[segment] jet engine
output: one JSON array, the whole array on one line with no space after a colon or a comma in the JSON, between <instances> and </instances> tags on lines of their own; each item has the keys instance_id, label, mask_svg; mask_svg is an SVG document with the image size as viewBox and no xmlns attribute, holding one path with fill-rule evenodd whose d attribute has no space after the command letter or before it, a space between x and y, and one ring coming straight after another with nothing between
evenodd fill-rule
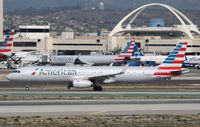
<instances>
[{"instance_id":1,"label":"jet engine","mask_svg":"<svg viewBox=\"0 0 200 127\"><path fill-rule=\"evenodd\" d=\"M76 79L78 80L74 80L70 85L71 87L80 88L85 88L92 87L93 83L91 81L87 80L85 80L81 79L83 80Z\"/></svg>"}]
</instances>

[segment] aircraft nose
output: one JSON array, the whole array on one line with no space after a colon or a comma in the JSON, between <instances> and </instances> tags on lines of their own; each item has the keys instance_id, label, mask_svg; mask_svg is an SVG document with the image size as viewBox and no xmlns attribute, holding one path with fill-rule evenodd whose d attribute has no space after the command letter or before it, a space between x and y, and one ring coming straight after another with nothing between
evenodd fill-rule
<instances>
[{"instance_id":1,"label":"aircraft nose","mask_svg":"<svg viewBox=\"0 0 200 127\"><path fill-rule=\"evenodd\" d=\"M7 80L11 81L15 79L14 76L15 78L14 74L10 73L12 74L8 74L6 77Z\"/></svg>"}]
</instances>

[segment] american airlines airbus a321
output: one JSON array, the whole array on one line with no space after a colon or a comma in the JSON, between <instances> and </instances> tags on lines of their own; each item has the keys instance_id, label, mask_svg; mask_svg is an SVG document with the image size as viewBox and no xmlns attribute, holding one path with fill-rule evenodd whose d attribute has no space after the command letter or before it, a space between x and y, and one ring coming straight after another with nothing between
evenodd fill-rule
<instances>
[{"instance_id":1,"label":"american airlines airbus a321","mask_svg":"<svg viewBox=\"0 0 200 127\"><path fill-rule=\"evenodd\" d=\"M163 63L156 67L135 67L103 66L69 66L71 67L63 66L65 67L59 66L41 66L25 67L18 69L13 73L9 74L7 77L8 80L13 81L36 82L64 82L67 84L68 88L72 87L79 88L93 87L94 91L102 91L101 84L106 83L124 83L141 82L159 80L168 79L177 76L181 75L185 72L182 66L184 60L186 48L188 43L186 42L180 42L169 56L165 59Z\"/></svg>"},{"instance_id":2,"label":"american airlines airbus a321","mask_svg":"<svg viewBox=\"0 0 200 127\"><path fill-rule=\"evenodd\" d=\"M125 60L130 60L134 52L134 48L135 44L134 42L129 42L125 48L123 49L119 55L56 55L51 57L50 65L57 65L74 64L79 64L96 65L108 65L115 62L121 62Z\"/></svg>"}]
</instances>

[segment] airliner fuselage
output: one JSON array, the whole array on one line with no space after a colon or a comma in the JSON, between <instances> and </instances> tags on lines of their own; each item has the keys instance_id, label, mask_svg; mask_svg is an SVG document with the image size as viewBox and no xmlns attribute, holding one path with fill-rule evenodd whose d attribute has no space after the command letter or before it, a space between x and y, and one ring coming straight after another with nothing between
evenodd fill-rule
<instances>
[{"instance_id":1,"label":"airliner fuselage","mask_svg":"<svg viewBox=\"0 0 200 127\"><path fill-rule=\"evenodd\" d=\"M62 66L52 66L50 67L46 66L40 67L36 67L32 66L34 67L26 67L19 69L16 70L16 73L13 73L7 76L8 79L12 81L16 81L37 82L66 82L68 83L74 81L72 80L81 79L87 79L91 77L97 77L105 75L117 75L110 78L104 80L104 83L115 82L122 82L126 83L133 82L147 81L151 80L162 79L159 77L157 77L153 75L157 68L158 67L128 67L124 73L118 75L123 69L125 67L113 67L105 66L101 67L95 66L97 67L85 66L72 66L68 67Z\"/></svg>"}]
</instances>

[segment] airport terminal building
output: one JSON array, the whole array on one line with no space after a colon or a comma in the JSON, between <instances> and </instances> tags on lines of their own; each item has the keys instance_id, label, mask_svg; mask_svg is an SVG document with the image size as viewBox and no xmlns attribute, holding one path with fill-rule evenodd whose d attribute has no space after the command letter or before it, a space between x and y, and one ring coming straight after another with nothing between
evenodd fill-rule
<instances>
[{"instance_id":1,"label":"airport terminal building","mask_svg":"<svg viewBox=\"0 0 200 127\"><path fill-rule=\"evenodd\" d=\"M59 36L54 37L50 36L50 26L44 26L32 25L30 26L19 26L19 30L20 31L15 34L13 51L37 51L44 52L48 51L49 52L54 51L61 52L65 54L80 54L78 53L84 54L88 54L91 52L106 52L107 48L106 49L107 39L106 37L96 36L74 36L74 32L70 31L66 32L64 32Z\"/></svg>"},{"instance_id":2,"label":"airport terminal building","mask_svg":"<svg viewBox=\"0 0 200 127\"><path fill-rule=\"evenodd\" d=\"M92 52L98 52L105 53L113 51L120 51L121 48L125 47L127 42L134 38L140 48L144 52L148 52L167 53L171 52L175 45L181 41L185 41L189 42L187 50L187 54L200 54L200 32L196 25L195 25L182 13L174 8L167 5L155 3L153 4L148 4L138 8L133 11L122 19L110 33L111 34L100 36L95 35L81 36L75 36L74 32L69 30L69 31L62 32L59 36L53 34L50 30L50 26L43 26L33 25L19 26L19 30L16 34L14 40L14 44L13 51L30 51L51 52L55 52L72 55L75 54L89 54ZM165 8L172 12L177 18L180 22L180 24L175 24L172 26L165 26L165 20L160 18L149 19L149 25L147 26L137 27L133 25L134 21L143 10L151 6L160 6Z\"/></svg>"}]
</instances>

